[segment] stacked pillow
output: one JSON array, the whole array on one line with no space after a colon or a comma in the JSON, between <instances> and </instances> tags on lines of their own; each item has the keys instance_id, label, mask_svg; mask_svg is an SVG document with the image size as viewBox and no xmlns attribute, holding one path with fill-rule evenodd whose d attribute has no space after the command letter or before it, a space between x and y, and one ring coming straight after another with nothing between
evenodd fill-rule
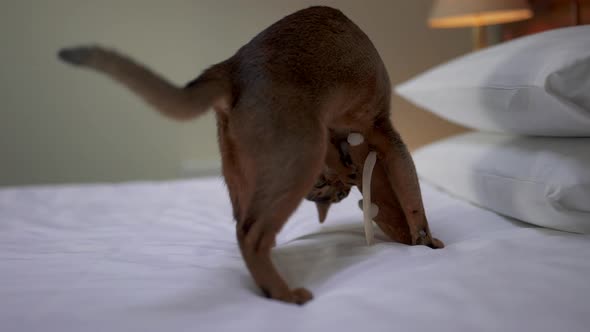
<instances>
[{"instance_id":1,"label":"stacked pillow","mask_svg":"<svg viewBox=\"0 0 590 332\"><path fill-rule=\"evenodd\" d=\"M467 55L437 67L397 87L396 92L415 104L440 116L479 131L454 137L431 144L417 151L414 156L420 177L450 193L497 212L536 225L573 232L590 233L590 26L579 26L548 31L518 39Z\"/></svg>"}]
</instances>

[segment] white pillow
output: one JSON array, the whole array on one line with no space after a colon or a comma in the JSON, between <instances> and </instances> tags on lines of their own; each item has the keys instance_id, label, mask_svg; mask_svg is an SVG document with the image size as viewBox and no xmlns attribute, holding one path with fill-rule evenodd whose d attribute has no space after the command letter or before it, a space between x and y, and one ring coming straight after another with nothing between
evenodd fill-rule
<instances>
[{"instance_id":1,"label":"white pillow","mask_svg":"<svg viewBox=\"0 0 590 332\"><path fill-rule=\"evenodd\" d=\"M546 136L590 136L590 25L553 30L521 38L470 54L434 68L396 87L396 92L415 104L451 121L479 130Z\"/></svg>"},{"instance_id":2,"label":"white pillow","mask_svg":"<svg viewBox=\"0 0 590 332\"><path fill-rule=\"evenodd\" d=\"M477 132L455 136L426 146L413 153L418 173L421 179L438 187L447 192L490 210L536 225L561 230L580 233L590 233L590 138L569 138L525 137Z\"/></svg>"}]
</instances>

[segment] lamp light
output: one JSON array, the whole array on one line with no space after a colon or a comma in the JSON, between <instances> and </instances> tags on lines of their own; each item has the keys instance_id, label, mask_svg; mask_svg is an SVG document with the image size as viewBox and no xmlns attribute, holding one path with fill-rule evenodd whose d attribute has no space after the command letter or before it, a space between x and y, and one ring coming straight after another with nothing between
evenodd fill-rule
<instances>
[{"instance_id":1,"label":"lamp light","mask_svg":"<svg viewBox=\"0 0 590 332\"><path fill-rule=\"evenodd\" d=\"M479 49L486 46L486 35L485 26L490 25L512 22L531 18L533 14L526 0L436 0L431 11L428 22L431 28L447 28L474 27L474 48Z\"/></svg>"}]
</instances>

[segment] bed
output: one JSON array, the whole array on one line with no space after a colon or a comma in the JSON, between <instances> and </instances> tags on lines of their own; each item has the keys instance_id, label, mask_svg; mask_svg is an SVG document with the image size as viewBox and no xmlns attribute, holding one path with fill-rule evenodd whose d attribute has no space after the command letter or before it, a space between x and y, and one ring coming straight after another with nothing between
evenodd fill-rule
<instances>
[{"instance_id":1,"label":"bed","mask_svg":"<svg viewBox=\"0 0 590 332\"><path fill-rule=\"evenodd\" d=\"M279 235L272 257L291 287L306 286L316 298L302 307L265 299L252 280L240 256L226 188L220 177L158 182L86 184L0 188L0 332L157 331L430 331L444 332L473 331L590 331L590 102L590 25L550 31L471 54L435 68L396 88L397 93L426 110L477 131L434 143L414 153L428 219L433 234L447 245L441 250L392 243L376 228L376 245L366 246L358 190L331 209L325 224L319 224L314 204L304 201ZM508 26L503 36L508 39L528 33L521 23ZM585 22L586 5L572 1L577 23ZM548 0L531 1L537 13L549 10ZM534 25L534 32L556 26ZM557 7L566 5L565 1L555 1Z\"/></svg>"},{"instance_id":2,"label":"bed","mask_svg":"<svg viewBox=\"0 0 590 332\"><path fill-rule=\"evenodd\" d=\"M356 203L361 195L354 190L345 201L334 206L325 225L318 224L315 208L310 202L303 203L280 234L273 258L291 285L304 285L314 291L315 299L302 307L271 301L260 296L243 263L238 250L226 190L220 177L177 181L21 187L0 189L0 323L2 331L361 331L586 331L590 326L590 237L532 226L472 205L422 181L423 196L432 231L447 244L445 249L434 250L421 246L412 247L386 241L385 236L377 231L377 243L369 248L365 243L361 214Z\"/></svg>"}]
</instances>

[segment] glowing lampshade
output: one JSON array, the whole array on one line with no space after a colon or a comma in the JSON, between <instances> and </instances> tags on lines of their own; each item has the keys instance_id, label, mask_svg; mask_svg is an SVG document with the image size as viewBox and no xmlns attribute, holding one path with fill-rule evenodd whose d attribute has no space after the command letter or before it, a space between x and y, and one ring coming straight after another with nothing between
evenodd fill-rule
<instances>
[{"instance_id":1,"label":"glowing lampshade","mask_svg":"<svg viewBox=\"0 0 590 332\"><path fill-rule=\"evenodd\" d=\"M531 18L533 14L526 0L439 0L434 3L429 19L429 25L434 28L444 28L467 27L481 26L498 24L512 22Z\"/></svg>"}]
</instances>

